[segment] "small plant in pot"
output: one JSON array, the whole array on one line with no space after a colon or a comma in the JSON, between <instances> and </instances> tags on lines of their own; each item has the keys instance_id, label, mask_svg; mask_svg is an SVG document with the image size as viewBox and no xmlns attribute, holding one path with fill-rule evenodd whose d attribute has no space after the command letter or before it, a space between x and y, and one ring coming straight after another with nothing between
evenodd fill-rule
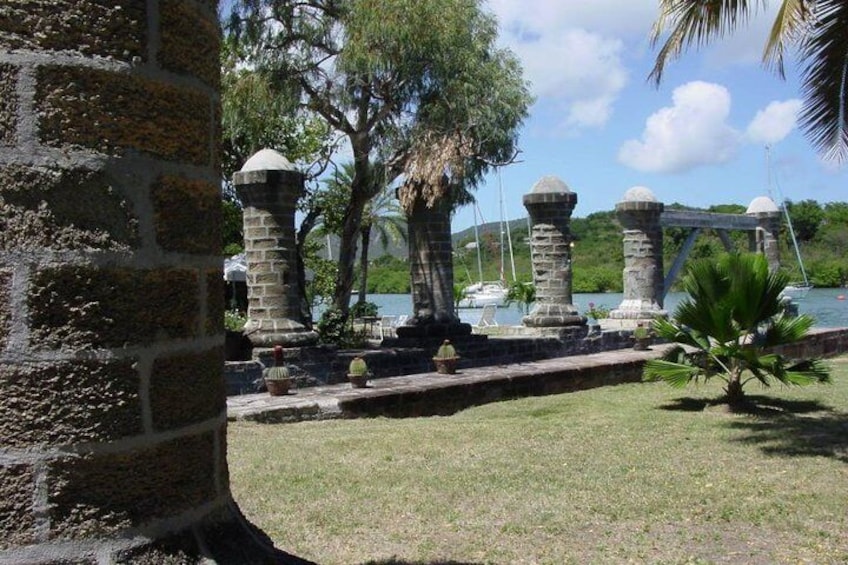
<instances>
[{"instance_id":1,"label":"small plant in pot","mask_svg":"<svg viewBox=\"0 0 848 565\"><path fill-rule=\"evenodd\" d=\"M274 365L264 371L264 380L268 391L271 396L282 396L288 394L291 384L291 380L288 368L285 365L283 359L283 350L282 346L278 345L274 347Z\"/></svg>"},{"instance_id":2,"label":"small plant in pot","mask_svg":"<svg viewBox=\"0 0 848 565\"><path fill-rule=\"evenodd\" d=\"M353 388L365 388L367 384L367 380L369 375L369 371L365 360L361 356L356 356L350 362L347 376Z\"/></svg>"},{"instance_id":3,"label":"small plant in pot","mask_svg":"<svg viewBox=\"0 0 848 565\"><path fill-rule=\"evenodd\" d=\"M640 323L633 332L634 342L633 349L643 351L648 349L651 342L652 334L651 330Z\"/></svg>"},{"instance_id":4,"label":"small plant in pot","mask_svg":"<svg viewBox=\"0 0 848 565\"><path fill-rule=\"evenodd\" d=\"M444 340L433 359L438 373L443 374L454 374L456 371L456 366L459 358L457 355L454 347L449 340Z\"/></svg>"}]
</instances>

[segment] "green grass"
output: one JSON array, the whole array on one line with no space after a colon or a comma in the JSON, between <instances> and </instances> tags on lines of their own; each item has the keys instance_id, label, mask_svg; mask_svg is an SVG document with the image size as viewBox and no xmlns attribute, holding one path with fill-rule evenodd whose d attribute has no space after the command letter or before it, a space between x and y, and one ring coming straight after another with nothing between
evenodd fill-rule
<instances>
[{"instance_id":1,"label":"green grass","mask_svg":"<svg viewBox=\"0 0 848 565\"><path fill-rule=\"evenodd\" d=\"M470 409L450 417L334 421L283 425L231 424L228 432L232 491L246 515L285 550L325 565L374 563L551 564L574 563L848 563L848 357L832 361L834 384L801 388L745 389L758 397L760 411L736 415L707 402L721 394L719 383L679 390L660 383L626 385L547 397L515 400Z\"/></svg>"}]
</instances>

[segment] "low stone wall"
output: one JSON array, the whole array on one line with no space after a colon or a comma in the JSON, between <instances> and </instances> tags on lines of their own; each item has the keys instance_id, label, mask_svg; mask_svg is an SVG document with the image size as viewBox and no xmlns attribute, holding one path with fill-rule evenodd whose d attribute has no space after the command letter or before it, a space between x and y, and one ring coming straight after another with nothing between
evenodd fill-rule
<instances>
[{"instance_id":1,"label":"low stone wall","mask_svg":"<svg viewBox=\"0 0 848 565\"><path fill-rule=\"evenodd\" d=\"M441 342L440 339L396 339L385 339L379 349L339 350L331 346L295 347L284 350L285 360L297 388L343 383L347 381L347 368L354 356L362 356L366 361L374 379L434 371L432 358ZM587 336L584 327L583 331L539 337L492 337L481 335L462 336L452 340L460 356L459 369L513 364L574 355L583 355L625 348L633 345L630 331L610 331ZM273 365L271 349L254 350L254 361L225 363L225 375L228 395L253 393L263 390L261 375L263 367Z\"/></svg>"},{"instance_id":2,"label":"low stone wall","mask_svg":"<svg viewBox=\"0 0 848 565\"><path fill-rule=\"evenodd\" d=\"M432 359L440 340L384 340L382 348L370 350L338 350L331 346L289 348L285 350L285 359L297 388L335 384L346 382L347 367L354 356L365 357L374 379L432 372L434 368ZM471 335L453 341L460 356L459 369L507 365L579 355L585 355L632 347L632 331L604 331L590 336L560 338L554 337L494 337ZM803 342L782 346L777 349L781 354L792 357L828 357L848 352L848 328L816 329ZM228 395L248 394L263 391L262 368L272 364L270 350L259 350L258 360L246 362L229 362L225 364L225 376Z\"/></svg>"}]
</instances>

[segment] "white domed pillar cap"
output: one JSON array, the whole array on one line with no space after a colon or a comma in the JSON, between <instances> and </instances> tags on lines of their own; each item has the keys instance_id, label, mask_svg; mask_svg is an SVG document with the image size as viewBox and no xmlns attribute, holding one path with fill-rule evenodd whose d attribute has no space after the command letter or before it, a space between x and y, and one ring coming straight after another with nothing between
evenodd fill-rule
<instances>
[{"instance_id":1,"label":"white domed pillar cap","mask_svg":"<svg viewBox=\"0 0 848 565\"><path fill-rule=\"evenodd\" d=\"M275 170L296 171L294 165L290 162L280 153L275 150L266 148L258 151L245 162L239 172L246 172L266 170Z\"/></svg>"},{"instance_id":2,"label":"white domed pillar cap","mask_svg":"<svg viewBox=\"0 0 848 565\"><path fill-rule=\"evenodd\" d=\"M759 196L752 200L746 211L746 214L758 214L779 213L779 209L772 199L766 196Z\"/></svg>"}]
</instances>

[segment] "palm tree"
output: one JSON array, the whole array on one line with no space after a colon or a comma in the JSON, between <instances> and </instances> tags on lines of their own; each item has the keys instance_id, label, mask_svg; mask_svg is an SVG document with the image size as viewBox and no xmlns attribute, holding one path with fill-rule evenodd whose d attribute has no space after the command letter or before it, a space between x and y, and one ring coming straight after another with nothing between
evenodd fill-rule
<instances>
[{"instance_id":1,"label":"palm tree","mask_svg":"<svg viewBox=\"0 0 848 565\"><path fill-rule=\"evenodd\" d=\"M383 250L386 250L390 242L407 241L406 220L393 189L387 186L379 192L365 205L360 230L360 241L361 245L360 260L360 285L358 299L359 304L366 302L368 265L369 248L372 235L376 234Z\"/></svg>"},{"instance_id":2,"label":"palm tree","mask_svg":"<svg viewBox=\"0 0 848 565\"><path fill-rule=\"evenodd\" d=\"M529 314L530 306L536 301L536 289L534 284L530 282L515 281L510 286L508 290L505 303L508 306L515 302L525 314Z\"/></svg>"},{"instance_id":3,"label":"palm tree","mask_svg":"<svg viewBox=\"0 0 848 565\"><path fill-rule=\"evenodd\" d=\"M383 184L382 166L378 164L369 164L369 182L374 183L374 189L368 191L376 195L367 201L363 209L359 228L360 254L360 287L358 295L358 302L362 303L366 302L369 246L373 234L377 235L383 248L387 249L389 242L406 241L406 221L393 190L387 185L377 189L376 184ZM338 235L344 222L345 206L350 194L355 171L353 163L345 163L335 175L324 182L326 189L322 202L323 212L323 221L318 234L334 233Z\"/></svg>"},{"instance_id":4,"label":"palm tree","mask_svg":"<svg viewBox=\"0 0 848 565\"><path fill-rule=\"evenodd\" d=\"M782 0L764 51L764 64L784 76L784 53L789 46L797 48L797 58L802 71L802 95L804 102L800 119L806 134L816 149L827 159L842 163L848 156L848 46L848 0ZM769 5L767 0L659 0L660 15L654 25L651 40L654 46L665 36L665 41L659 51L650 77L659 84L667 61L678 58L690 46L698 47L732 32L747 22L756 10Z\"/></svg>"},{"instance_id":5,"label":"palm tree","mask_svg":"<svg viewBox=\"0 0 848 565\"><path fill-rule=\"evenodd\" d=\"M803 339L814 321L807 315L792 317L784 316L781 294L787 283L787 276L779 271L769 272L767 259L761 254L725 254L716 259L707 259L692 263L682 284L689 297L679 304L671 320L659 319L654 322L654 329L660 337L678 344L660 359L647 361L642 377L646 380L663 380L674 386L682 387L701 378L719 377L727 383L725 401L733 407L744 403L743 386L753 379L768 387L773 379L787 385L803 385L815 382L830 382L827 368L818 360L789 361L777 353L767 352L773 347ZM687 352L684 346L695 350Z\"/></svg>"}]
</instances>

